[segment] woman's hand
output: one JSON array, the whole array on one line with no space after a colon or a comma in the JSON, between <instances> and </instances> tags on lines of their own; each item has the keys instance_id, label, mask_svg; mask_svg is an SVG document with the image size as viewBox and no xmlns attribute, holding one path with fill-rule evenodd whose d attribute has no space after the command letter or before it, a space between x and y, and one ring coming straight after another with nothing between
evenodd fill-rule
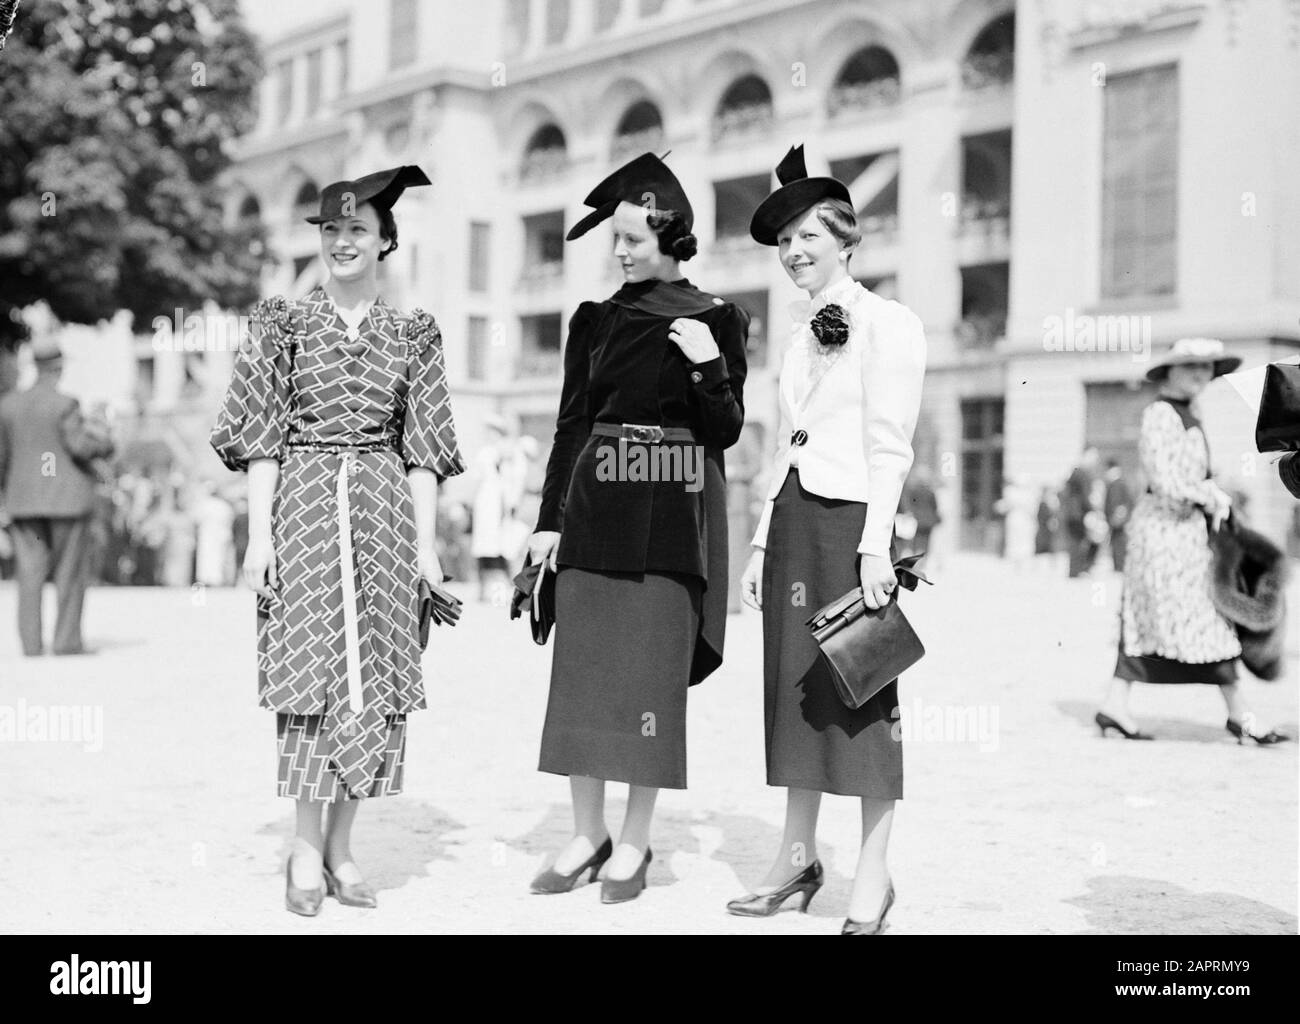
<instances>
[{"instance_id":1,"label":"woman's hand","mask_svg":"<svg viewBox=\"0 0 1300 1024\"><path fill-rule=\"evenodd\" d=\"M273 592L278 586L277 558L272 536L250 536L243 567L243 576L246 584L260 596L269 599L273 597Z\"/></svg>"},{"instance_id":2,"label":"woman's hand","mask_svg":"<svg viewBox=\"0 0 1300 1024\"><path fill-rule=\"evenodd\" d=\"M561 536L560 532L550 531L538 531L529 538L528 545L528 550L533 564L546 564L546 567L554 571L558 568L556 560Z\"/></svg>"},{"instance_id":3,"label":"woman's hand","mask_svg":"<svg viewBox=\"0 0 1300 1024\"><path fill-rule=\"evenodd\" d=\"M421 547L417 552L417 566L419 575L432 586L440 586L444 579L444 575L436 549L431 547Z\"/></svg>"},{"instance_id":4,"label":"woman's hand","mask_svg":"<svg viewBox=\"0 0 1300 1024\"><path fill-rule=\"evenodd\" d=\"M1217 531L1230 514L1232 501L1231 496L1216 485L1212 491L1212 502L1206 509L1211 518L1211 531Z\"/></svg>"},{"instance_id":5,"label":"woman's hand","mask_svg":"<svg viewBox=\"0 0 1300 1024\"><path fill-rule=\"evenodd\" d=\"M755 549L742 575L741 584L741 594L743 603L757 610L762 610L762 578L765 555L764 549Z\"/></svg>"},{"instance_id":6,"label":"woman's hand","mask_svg":"<svg viewBox=\"0 0 1300 1024\"><path fill-rule=\"evenodd\" d=\"M861 558L860 571L860 580L863 592L865 606L869 609L874 610L884 606L897 586L897 578L890 559L884 556L864 554Z\"/></svg>"},{"instance_id":7,"label":"woman's hand","mask_svg":"<svg viewBox=\"0 0 1300 1024\"><path fill-rule=\"evenodd\" d=\"M720 350L708 326L700 321L687 318L677 318L670 323L669 336L692 364L707 362L717 358L720 354Z\"/></svg>"}]
</instances>

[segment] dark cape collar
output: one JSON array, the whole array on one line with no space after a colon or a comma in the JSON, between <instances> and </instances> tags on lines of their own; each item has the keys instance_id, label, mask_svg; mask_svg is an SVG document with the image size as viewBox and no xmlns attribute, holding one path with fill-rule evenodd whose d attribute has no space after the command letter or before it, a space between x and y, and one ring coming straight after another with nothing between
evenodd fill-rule
<instances>
[{"instance_id":1,"label":"dark cape collar","mask_svg":"<svg viewBox=\"0 0 1300 1024\"><path fill-rule=\"evenodd\" d=\"M1201 421L1192 409L1190 400L1177 398L1165 395L1158 395L1156 400L1168 403L1177 413L1185 430L1195 426L1201 426Z\"/></svg>"},{"instance_id":2,"label":"dark cape collar","mask_svg":"<svg viewBox=\"0 0 1300 1024\"><path fill-rule=\"evenodd\" d=\"M716 297L699 289L684 278L673 282L654 280L625 284L610 297L609 301L657 316L672 317L697 315L718 306L721 302Z\"/></svg>"}]
</instances>

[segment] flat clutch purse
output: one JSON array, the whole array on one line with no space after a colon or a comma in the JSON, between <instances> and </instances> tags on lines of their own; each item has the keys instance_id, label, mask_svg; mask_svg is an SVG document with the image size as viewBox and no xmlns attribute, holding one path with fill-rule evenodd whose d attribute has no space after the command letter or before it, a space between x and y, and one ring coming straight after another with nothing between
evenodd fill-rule
<instances>
[{"instance_id":1,"label":"flat clutch purse","mask_svg":"<svg viewBox=\"0 0 1300 1024\"><path fill-rule=\"evenodd\" d=\"M525 605L529 608L529 622L534 643L545 646L555 621L555 572L545 568L544 564L534 564L529 557L521 570L513 579L515 589L511 599L510 614L511 621L522 616Z\"/></svg>"},{"instance_id":2,"label":"flat clutch purse","mask_svg":"<svg viewBox=\"0 0 1300 1024\"><path fill-rule=\"evenodd\" d=\"M418 636L421 650L427 649L431 625L435 623L439 625L446 624L453 626L458 622L461 612L462 602L451 594L439 587L433 586L422 576L418 582L417 590L418 616Z\"/></svg>"},{"instance_id":3,"label":"flat clutch purse","mask_svg":"<svg viewBox=\"0 0 1300 1024\"><path fill-rule=\"evenodd\" d=\"M898 587L883 607L869 611L865 605L862 589L858 587L821 609L807 621L840 698L851 709L859 709L882 689L919 661L926 651L898 604ZM900 587L915 591L918 581L932 582L914 567L923 552L899 560L893 565Z\"/></svg>"},{"instance_id":4,"label":"flat clutch purse","mask_svg":"<svg viewBox=\"0 0 1300 1024\"><path fill-rule=\"evenodd\" d=\"M1300 451L1300 364L1282 363L1270 363L1266 370L1255 434L1257 452Z\"/></svg>"}]
</instances>

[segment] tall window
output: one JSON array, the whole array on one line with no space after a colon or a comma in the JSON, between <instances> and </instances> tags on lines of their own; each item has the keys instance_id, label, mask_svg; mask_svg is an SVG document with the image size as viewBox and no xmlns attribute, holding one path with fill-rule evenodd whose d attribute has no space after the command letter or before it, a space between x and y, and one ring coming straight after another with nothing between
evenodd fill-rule
<instances>
[{"instance_id":1,"label":"tall window","mask_svg":"<svg viewBox=\"0 0 1300 1024\"><path fill-rule=\"evenodd\" d=\"M390 70L397 70L414 62L416 58L418 37L418 15L417 0L390 0Z\"/></svg>"},{"instance_id":2,"label":"tall window","mask_svg":"<svg viewBox=\"0 0 1300 1024\"><path fill-rule=\"evenodd\" d=\"M486 317L471 315L468 319L468 376L471 380L480 381L486 380L489 357L489 323Z\"/></svg>"},{"instance_id":3,"label":"tall window","mask_svg":"<svg viewBox=\"0 0 1300 1024\"><path fill-rule=\"evenodd\" d=\"M1103 163L1102 247L1101 294L1108 298L1169 295L1176 291L1178 103L1177 67L1165 66L1110 78L1105 87L1105 117Z\"/></svg>"},{"instance_id":4,"label":"tall window","mask_svg":"<svg viewBox=\"0 0 1300 1024\"><path fill-rule=\"evenodd\" d=\"M749 238L749 224L754 210L769 193L769 176L765 174L714 182L715 204L715 238L719 240Z\"/></svg>"},{"instance_id":5,"label":"tall window","mask_svg":"<svg viewBox=\"0 0 1300 1024\"><path fill-rule=\"evenodd\" d=\"M558 313L521 316L521 348L515 376L522 378L559 375L561 368L562 316Z\"/></svg>"},{"instance_id":6,"label":"tall window","mask_svg":"<svg viewBox=\"0 0 1300 1024\"><path fill-rule=\"evenodd\" d=\"M309 53L307 57L306 95L305 99L306 115L310 117L316 114L320 106L322 94L322 51L318 49Z\"/></svg>"},{"instance_id":7,"label":"tall window","mask_svg":"<svg viewBox=\"0 0 1300 1024\"><path fill-rule=\"evenodd\" d=\"M469 278L468 287L471 292L481 293L487 291L489 287L490 224L485 222L470 222Z\"/></svg>"},{"instance_id":8,"label":"tall window","mask_svg":"<svg viewBox=\"0 0 1300 1024\"><path fill-rule=\"evenodd\" d=\"M960 405L962 426L961 537L963 546L983 550L999 550L1000 542L995 505L1001 495L1003 476L1004 430L1004 400L1000 398L961 399Z\"/></svg>"},{"instance_id":9,"label":"tall window","mask_svg":"<svg viewBox=\"0 0 1300 1024\"><path fill-rule=\"evenodd\" d=\"M288 122L292 109L292 78L293 70L292 61L284 60L277 65L275 74L276 82L276 101L277 123L282 125Z\"/></svg>"},{"instance_id":10,"label":"tall window","mask_svg":"<svg viewBox=\"0 0 1300 1024\"><path fill-rule=\"evenodd\" d=\"M346 95L348 86L349 42L345 39L339 42L337 48L337 62L339 78L338 95Z\"/></svg>"}]
</instances>

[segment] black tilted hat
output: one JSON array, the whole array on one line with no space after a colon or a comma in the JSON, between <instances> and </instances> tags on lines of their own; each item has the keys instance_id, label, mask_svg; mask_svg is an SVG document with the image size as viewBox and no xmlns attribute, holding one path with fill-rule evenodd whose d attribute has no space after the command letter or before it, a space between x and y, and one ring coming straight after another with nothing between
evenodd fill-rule
<instances>
[{"instance_id":1,"label":"black tilted hat","mask_svg":"<svg viewBox=\"0 0 1300 1024\"><path fill-rule=\"evenodd\" d=\"M431 181L418 165L405 165L371 173L354 180L345 180L329 184L321 191L318 215L305 217L307 223L320 224L353 213L366 201L381 210L391 209L406 188L430 185ZM344 214L345 203L350 197L349 212Z\"/></svg>"},{"instance_id":2,"label":"black tilted hat","mask_svg":"<svg viewBox=\"0 0 1300 1024\"><path fill-rule=\"evenodd\" d=\"M792 147L775 169L780 186L759 205L752 217L750 227L751 236L762 245L776 245L780 228L823 199L838 199L853 204L847 185L832 177L808 177L802 144Z\"/></svg>"},{"instance_id":3,"label":"black tilted hat","mask_svg":"<svg viewBox=\"0 0 1300 1024\"><path fill-rule=\"evenodd\" d=\"M623 201L657 210L670 210L682 215L688 231L693 227L693 211L682 186L660 157L648 152L619 167L596 186L584 200L584 204L595 209L579 221L566 235L568 242L577 239L598 224L612 216L619 203Z\"/></svg>"}]
</instances>

